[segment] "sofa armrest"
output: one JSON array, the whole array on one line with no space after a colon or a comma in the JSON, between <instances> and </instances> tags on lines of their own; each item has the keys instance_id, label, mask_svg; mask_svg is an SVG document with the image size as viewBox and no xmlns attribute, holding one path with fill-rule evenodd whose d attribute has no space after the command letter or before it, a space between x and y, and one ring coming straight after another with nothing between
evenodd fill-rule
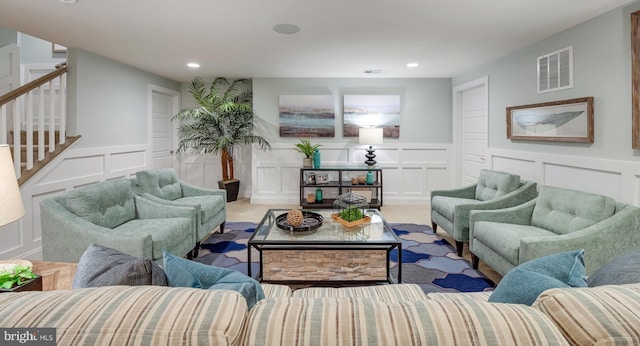
<instances>
[{"instance_id":1,"label":"sofa armrest","mask_svg":"<svg viewBox=\"0 0 640 346\"><path fill-rule=\"evenodd\" d=\"M470 212L473 210L494 210L507 208L520 205L535 198L537 194L536 183L532 182L525 182L516 190L493 199L471 204L461 204L456 206L454 214L456 218L456 226L461 229L470 227Z\"/></svg>"},{"instance_id":2,"label":"sofa armrest","mask_svg":"<svg viewBox=\"0 0 640 346\"><path fill-rule=\"evenodd\" d=\"M435 190L431 191L431 199L437 196L455 197L462 198L475 199L475 192L477 183L472 185L456 189L451 189Z\"/></svg>"},{"instance_id":3,"label":"sofa armrest","mask_svg":"<svg viewBox=\"0 0 640 346\"><path fill-rule=\"evenodd\" d=\"M535 207L536 199L532 199L521 204L507 208L491 210L474 210L470 211L470 227L473 227L474 222L483 221L506 223L525 225L530 225L532 215Z\"/></svg>"},{"instance_id":4,"label":"sofa armrest","mask_svg":"<svg viewBox=\"0 0 640 346\"><path fill-rule=\"evenodd\" d=\"M555 253L579 249L585 249L585 262L587 274L591 274L615 256L640 248L640 209L630 205L626 205L610 217L600 222L580 230L565 234L554 236L529 237L521 239L520 254L520 263L536 258Z\"/></svg>"},{"instance_id":5,"label":"sofa armrest","mask_svg":"<svg viewBox=\"0 0 640 346\"><path fill-rule=\"evenodd\" d=\"M180 182L182 189L183 196L188 196L188 197L192 196L211 195L217 195L223 197L224 201L226 201L226 190L218 189L210 189L197 186L188 183L180 180Z\"/></svg>"},{"instance_id":6,"label":"sofa armrest","mask_svg":"<svg viewBox=\"0 0 640 346\"><path fill-rule=\"evenodd\" d=\"M72 213L52 198L41 202L40 209L42 228L43 258L48 261L77 262L91 243L95 243L112 248L140 257L151 258L152 240L150 235L129 235L125 237L120 236L111 229L96 225L85 220Z\"/></svg>"},{"instance_id":7,"label":"sofa armrest","mask_svg":"<svg viewBox=\"0 0 640 346\"><path fill-rule=\"evenodd\" d=\"M162 200L163 202L158 201L146 198L146 197L134 195L136 206L136 212L139 219L177 218L175 217L189 218L195 221L198 207L186 206L182 205L180 206L168 204L166 200Z\"/></svg>"}]
</instances>

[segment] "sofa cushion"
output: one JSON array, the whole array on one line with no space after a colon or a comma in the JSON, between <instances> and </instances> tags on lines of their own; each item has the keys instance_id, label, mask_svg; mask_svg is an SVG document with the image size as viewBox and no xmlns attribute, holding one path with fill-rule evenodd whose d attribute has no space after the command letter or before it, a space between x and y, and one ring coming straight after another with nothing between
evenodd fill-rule
<instances>
[{"instance_id":1,"label":"sofa cushion","mask_svg":"<svg viewBox=\"0 0 640 346\"><path fill-rule=\"evenodd\" d=\"M251 309L255 303L265 297L262 288L259 283L255 280L242 273L224 268L217 267L189 260L164 252L163 255L163 267L167 276L169 285L175 287L187 287L209 289L225 289L237 291L245 297L249 309Z\"/></svg>"},{"instance_id":2,"label":"sofa cushion","mask_svg":"<svg viewBox=\"0 0 640 346\"><path fill-rule=\"evenodd\" d=\"M155 286L111 286L105 287L38 292L34 291L17 294L0 294L0 326L30 328L47 327L56 329L56 345L238 345L240 335L244 322L247 306L242 296L236 292L224 290L202 290L190 288L178 288Z\"/></svg>"},{"instance_id":3,"label":"sofa cushion","mask_svg":"<svg viewBox=\"0 0 640 346\"><path fill-rule=\"evenodd\" d=\"M319 298L330 297L354 297L371 299L386 302L395 302L419 300L426 300L427 298L422 288L416 284L393 284L389 285L369 286L345 287L341 288L323 287L313 287L300 289L293 291L293 297Z\"/></svg>"},{"instance_id":4,"label":"sofa cushion","mask_svg":"<svg viewBox=\"0 0 640 346\"><path fill-rule=\"evenodd\" d=\"M95 244L91 244L83 254L78 263L72 286L73 289L92 287L123 285L135 286L138 285L154 285L167 286L167 279L162 268L153 261L149 259L142 259L126 254L114 249Z\"/></svg>"},{"instance_id":5,"label":"sofa cushion","mask_svg":"<svg viewBox=\"0 0 640 346\"><path fill-rule=\"evenodd\" d=\"M617 285L635 283L640 283L640 250L636 250L616 257L612 259L603 266L597 270L592 275L588 277L587 282L588 286L591 287L606 285Z\"/></svg>"},{"instance_id":6,"label":"sofa cushion","mask_svg":"<svg viewBox=\"0 0 640 346\"><path fill-rule=\"evenodd\" d=\"M531 225L538 227L544 228L558 234L564 234L583 229L612 216L615 212L615 200L609 197L573 190L564 189L550 186L540 186L538 195L532 216Z\"/></svg>"},{"instance_id":7,"label":"sofa cushion","mask_svg":"<svg viewBox=\"0 0 640 346\"><path fill-rule=\"evenodd\" d=\"M567 345L560 332L544 314L528 306L520 305L493 304L482 302L419 300L400 302L385 302L354 297L332 298L308 298L291 297L259 301L250 312L243 333L242 343L246 345L429 345L538 345L544 342L549 345Z\"/></svg>"},{"instance_id":8,"label":"sofa cushion","mask_svg":"<svg viewBox=\"0 0 640 346\"><path fill-rule=\"evenodd\" d=\"M75 189L58 198L59 201L71 212L81 218L91 223L108 228L114 228L135 218L136 213L132 189L130 184L127 180L121 179L111 180L92 185Z\"/></svg>"},{"instance_id":9,"label":"sofa cushion","mask_svg":"<svg viewBox=\"0 0 640 346\"><path fill-rule=\"evenodd\" d=\"M225 199L221 196L217 195L202 195L198 196L183 197L173 201L187 206L200 205L200 210L202 223L206 222L212 217L216 215L226 208L226 203Z\"/></svg>"},{"instance_id":10,"label":"sofa cushion","mask_svg":"<svg viewBox=\"0 0 640 346\"><path fill-rule=\"evenodd\" d=\"M532 306L546 314L558 327L566 337L569 342L574 345L640 345L640 284L631 284L627 285L616 285L576 289L551 289L541 294Z\"/></svg>"},{"instance_id":11,"label":"sofa cushion","mask_svg":"<svg viewBox=\"0 0 640 346\"><path fill-rule=\"evenodd\" d=\"M474 224L474 241L478 241L490 248L514 266L519 265L519 257L521 238L536 236L546 236L548 235L555 236L556 234L541 228L525 225L512 224L486 221L479 221Z\"/></svg>"},{"instance_id":12,"label":"sofa cushion","mask_svg":"<svg viewBox=\"0 0 640 346\"><path fill-rule=\"evenodd\" d=\"M432 207L435 211L443 216L449 220L454 220L455 208L456 206L466 204L478 204L482 202L478 200L463 198L443 196L435 196L432 201Z\"/></svg>"},{"instance_id":13,"label":"sofa cushion","mask_svg":"<svg viewBox=\"0 0 640 346\"><path fill-rule=\"evenodd\" d=\"M484 201L490 200L509 193L518 189L520 185L520 176L512 174L498 171L494 171L482 170L478 178L476 186L475 197L477 200Z\"/></svg>"},{"instance_id":14,"label":"sofa cushion","mask_svg":"<svg viewBox=\"0 0 640 346\"><path fill-rule=\"evenodd\" d=\"M115 232L120 236L125 237L128 235L137 235L146 234L151 235L152 241L152 246L151 253L154 260L161 259L163 251L169 249L173 251L186 254L189 250L193 248L193 220L186 218L161 218L157 219L136 219L128 222L115 228Z\"/></svg>"},{"instance_id":15,"label":"sofa cushion","mask_svg":"<svg viewBox=\"0 0 640 346\"><path fill-rule=\"evenodd\" d=\"M514 268L505 275L495 289L489 298L488 302L509 303L531 305L542 292L550 288L569 287L586 287L586 275L584 261L584 250L574 250L541 257L524 263Z\"/></svg>"},{"instance_id":16,"label":"sofa cushion","mask_svg":"<svg viewBox=\"0 0 640 346\"><path fill-rule=\"evenodd\" d=\"M137 185L146 192L163 199L168 200L173 200L183 197L182 189L173 169L157 169L155 170L148 170L136 172Z\"/></svg>"}]
</instances>

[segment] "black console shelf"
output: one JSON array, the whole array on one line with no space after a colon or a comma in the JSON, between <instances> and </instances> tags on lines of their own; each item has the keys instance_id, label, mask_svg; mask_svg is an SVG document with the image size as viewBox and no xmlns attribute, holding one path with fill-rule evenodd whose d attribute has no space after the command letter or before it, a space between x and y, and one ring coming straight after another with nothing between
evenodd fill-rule
<instances>
[{"instance_id":1,"label":"black console shelf","mask_svg":"<svg viewBox=\"0 0 640 346\"><path fill-rule=\"evenodd\" d=\"M371 192L371 197L370 208L379 209L383 204L383 189L382 168L378 167L369 168L367 167L325 167L317 169L309 168L300 168L300 204L303 209L328 209L333 208L334 196L340 195L348 192L352 190L361 190ZM305 195L314 193L317 188L323 189L323 196L330 195L329 199L325 197L321 203L308 203ZM372 172L374 176L373 184L352 184L351 179L359 175L366 175L368 172ZM328 178L327 180L316 181L316 179L308 179L309 174L315 174L317 176L324 176Z\"/></svg>"}]
</instances>

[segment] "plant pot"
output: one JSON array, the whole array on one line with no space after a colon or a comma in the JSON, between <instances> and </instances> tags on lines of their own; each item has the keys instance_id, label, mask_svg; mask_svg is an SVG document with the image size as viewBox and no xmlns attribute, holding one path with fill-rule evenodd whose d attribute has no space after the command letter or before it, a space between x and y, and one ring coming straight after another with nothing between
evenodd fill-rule
<instances>
[{"instance_id":1,"label":"plant pot","mask_svg":"<svg viewBox=\"0 0 640 346\"><path fill-rule=\"evenodd\" d=\"M227 202L231 202L237 200L238 195L239 191L240 181L236 179L231 179L233 180L228 180L224 181L222 180L218 181L219 188L222 189L226 190L227 194Z\"/></svg>"},{"instance_id":2,"label":"plant pot","mask_svg":"<svg viewBox=\"0 0 640 346\"><path fill-rule=\"evenodd\" d=\"M311 168L312 166L312 158L303 158L303 167L306 168Z\"/></svg>"}]
</instances>

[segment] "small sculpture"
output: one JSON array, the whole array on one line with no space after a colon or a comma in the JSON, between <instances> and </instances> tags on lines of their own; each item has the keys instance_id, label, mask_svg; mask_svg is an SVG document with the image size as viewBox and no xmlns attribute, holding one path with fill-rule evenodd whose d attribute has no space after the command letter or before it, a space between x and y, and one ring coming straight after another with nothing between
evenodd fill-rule
<instances>
[{"instance_id":1,"label":"small sculpture","mask_svg":"<svg viewBox=\"0 0 640 346\"><path fill-rule=\"evenodd\" d=\"M301 225L304 220L304 217L302 211L298 209L293 209L288 212L287 216L287 220L291 226L297 227L297 226Z\"/></svg>"}]
</instances>

